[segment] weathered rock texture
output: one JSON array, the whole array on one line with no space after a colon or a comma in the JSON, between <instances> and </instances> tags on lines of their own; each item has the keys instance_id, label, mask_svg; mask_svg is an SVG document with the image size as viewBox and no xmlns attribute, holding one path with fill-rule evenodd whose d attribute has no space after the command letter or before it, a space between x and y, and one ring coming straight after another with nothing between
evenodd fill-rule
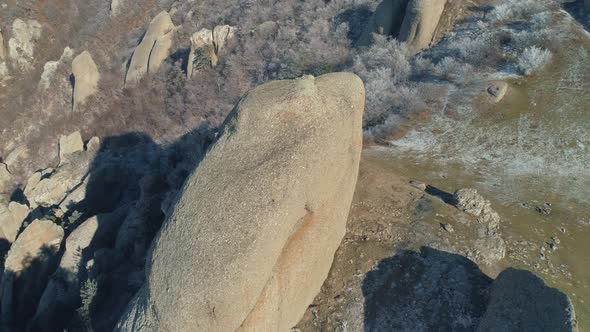
<instances>
[{"instance_id":1,"label":"weathered rock texture","mask_svg":"<svg viewBox=\"0 0 590 332\"><path fill-rule=\"evenodd\" d=\"M9 41L9 56L12 60L14 66L22 70L29 70L34 59L34 49L35 43L41 36L42 29L38 21L32 20L25 21L17 18L13 23L12 28L12 36Z\"/></svg>"},{"instance_id":2,"label":"weathered rock texture","mask_svg":"<svg viewBox=\"0 0 590 332\"><path fill-rule=\"evenodd\" d=\"M39 88L44 89L48 89L54 78L56 72L60 65L66 62L66 61L70 61L73 55L73 51L70 47L65 47L63 52L59 60L53 61L49 61L44 65L44 69L39 82Z\"/></svg>"},{"instance_id":3,"label":"weathered rock texture","mask_svg":"<svg viewBox=\"0 0 590 332\"><path fill-rule=\"evenodd\" d=\"M5 51L3 35L1 29L0 30L0 81L1 81L7 77L8 77L9 73L6 61L6 51Z\"/></svg>"},{"instance_id":4,"label":"weathered rock texture","mask_svg":"<svg viewBox=\"0 0 590 332\"><path fill-rule=\"evenodd\" d=\"M499 231L500 217L498 213L492 209L490 202L486 200L478 193L476 189L467 188L461 189L455 192L454 197L456 207L462 211L476 217L477 223L477 234L478 238L476 242L477 251L476 256L480 256L485 262L490 263L504 258L506 250L505 242L501 237Z\"/></svg>"},{"instance_id":5,"label":"weathered rock texture","mask_svg":"<svg viewBox=\"0 0 590 332\"><path fill-rule=\"evenodd\" d=\"M399 33L399 40L407 43L410 49L415 52L418 52L429 46L430 42L432 41L440 19L444 10L447 0L410 0L406 10L406 14Z\"/></svg>"},{"instance_id":6,"label":"weathered rock texture","mask_svg":"<svg viewBox=\"0 0 590 332\"><path fill-rule=\"evenodd\" d=\"M36 305L47 282L48 277L54 265L54 257L59 248L65 232L61 227L47 220L37 220L30 224L17 239L8 252L5 264L5 270L0 284L1 298L1 315L3 328L24 324L28 318L34 314Z\"/></svg>"},{"instance_id":7,"label":"weathered rock texture","mask_svg":"<svg viewBox=\"0 0 590 332\"><path fill-rule=\"evenodd\" d=\"M100 76L97 66L88 51L84 51L72 61L72 70L75 81L74 80L73 97L73 110L75 111L86 102L87 98L96 93Z\"/></svg>"},{"instance_id":8,"label":"weathered rock texture","mask_svg":"<svg viewBox=\"0 0 590 332\"><path fill-rule=\"evenodd\" d=\"M66 162L68 155L74 153L84 151L84 144L80 132L76 131L68 135L61 135L59 142L59 151L60 163Z\"/></svg>"},{"instance_id":9,"label":"weathered rock texture","mask_svg":"<svg viewBox=\"0 0 590 332\"><path fill-rule=\"evenodd\" d=\"M8 192L10 188L13 184L12 174L10 173L6 164L2 163L0 163L0 193L8 193Z\"/></svg>"},{"instance_id":10,"label":"weathered rock texture","mask_svg":"<svg viewBox=\"0 0 590 332\"><path fill-rule=\"evenodd\" d=\"M490 300L485 314L477 331L481 332L504 331L544 331L567 332L577 331L574 310L568 297L557 289L547 287L542 280L530 272L512 269L507 269L501 273L491 286Z\"/></svg>"},{"instance_id":11,"label":"weathered rock texture","mask_svg":"<svg viewBox=\"0 0 590 332\"><path fill-rule=\"evenodd\" d=\"M10 202L7 207L0 206L0 229L4 235L4 239L11 243L14 242L21 227L25 219L29 213L29 209L26 205L20 204L16 202ZM2 237L0 235L0 240Z\"/></svg>"},{"instance_id":12,"label":"weathered rock texture","mask_svg":"<svg viewBox=\"0 0 590 332\"><path fill-rule=\"evenodd\" d=\"M236 37L237 28L226 25L216 26L212 31L208 29L204 28L193 34L191 38L191 50L189 55L189 59L187 67L187 72L189 77L200 68L207 66L215 67L217 64L220 57L224 54L227 47L229 45L235 41Z\"/></svg>"},{"instance_id":13,"label":"weathered rock texture","mask_svg":"<svg viewBox=\"0 0 590 332\"><path fill-rule=\"evenodd\" d=\"M148 73L156 71L168 55L169 50L172 45L172 37L175 27L168 12L163 11L156 16L151 22L141 42L135 50L130 62L126 77L126 83L131 83L136 82Z\"/></svg>"},{"instance_id":14,"label":"weathered rock texture","mask_svg":"<svg viewBox=\"0 0 590 332\"><path fill-rule=\"evenodd\" d=\"M226 122L222 136L187 182L173 212L167 220L154 244L146 266L147 282L132 302L118 325L118 330L127 331L284 331L296 324L320 288L329 271L334 254L345 232L346 221L356 181L362 143L362 116L364 105L364 88L359 78L348 72L288 81L279 81L266 84L252 91L240 103Z\"/></svg>"}]
</instances>

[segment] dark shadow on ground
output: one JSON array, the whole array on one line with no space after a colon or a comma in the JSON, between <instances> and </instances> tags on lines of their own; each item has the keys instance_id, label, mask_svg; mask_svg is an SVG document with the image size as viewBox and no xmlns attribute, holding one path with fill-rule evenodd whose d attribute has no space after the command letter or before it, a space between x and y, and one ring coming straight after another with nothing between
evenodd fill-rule
<instances>
[{"instance_id":1,"label":"dark shadow on ground","mask_svg":"<svg viewBox=\"0 0 590 332\"><path fill-rule=\"evenodd\" d=\"M430 195L436 197L440 199L447 204L451 205L455 205L456 204L455 199L453 194L449 193L430 185L427 185L425 192Z\"/></svg>"},{"instance_id":2,"label":"dark shadow on ground","mask_svg":"<svg viewBox=\"0 0 590 332\"><path fill-rule=\"evenodd\" d=\"M563 6L564 10L568 12L580 25L582 25L585 30L590 31L590 12L586 11L584 7L584 0L579 0L571 3L564 3Z\"/></svg>"},{"instance_id":3,"label":"dark shadow on ground","mask_svg":"<svg viewBox=\"0 0 590 332\"><path fill-rule=\"evenodd\" d=\"M419 251L402 251L380 262L376 268L367 274L363 283L364 307L364 331L528 331L571 331L575 323L572 317L573 310L567 296L558 290L547 287L543 281L531 272L513 269L507 269L494 281L482 272L476 264L465 257L423 246Z\"/></svg>"},{"instance_id":4,"label":"dark shadow on ground","mask_svg":"<svg viewBox=\"0 0 590 332\"><path fill-rule=\"evenodd\" d=\"M152 241L166 217L166 212L174 205L176 194L182 187L186 178L197 166L214 140L216 129L205 125L190 132L171 143L159 145L144 133L130 133L102 139L101 146L88 168L85 198L80 202L68 207L68 212L63 216L55 216L53 208L39 208L30 213L27 222L36 219L49 219L65 228L65 237L59 252L52 255L50 259L42 253L30 261L50 262L42 266L48 269L43 277L38 280L17 312L11 308L3 308L2 313L7 313L1 331L20 331L111 331L130 300L145 281L145 258ZM96 218L96 229L91 231L91 242L76 254L79 260L76 268L65 270L59 266L60 260L73 250L67 238L90 218ZM33 279L15 284L13 298L24 292ZM29 264L24 275L35 275L38 264ZM43 297L50 299L51 305L39 310ZM52 286L53 292L48 292L48 285Z\"/></svg>"}]
</instances>

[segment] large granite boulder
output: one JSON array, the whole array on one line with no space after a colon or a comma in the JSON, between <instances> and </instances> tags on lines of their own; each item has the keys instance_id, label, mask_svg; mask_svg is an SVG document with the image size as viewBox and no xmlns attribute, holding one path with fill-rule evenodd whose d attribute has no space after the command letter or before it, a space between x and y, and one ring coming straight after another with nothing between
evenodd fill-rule
<instances>
[{"instance_id":1,"label":"large granite boulder","mask_svg":"<svg viewBox=\"0 0 590 332\"><path fill-rule=\"evenodd\" d=\"M6 164L2 163L0 163L0 193L10 193L8 192L13 184L13 177L11 173L10 173Z\"/></svg>"},{"instance_id":2,"label":"large granite boulder","mask_svg":"<svg viewBox=\"0 0 590 332\"><path fill-rule=\"evenodd\" d=\"M572 332L577 331L575 315L573 307L567 296L558 290L547 286L540 278L528 271L508 269L501 273L491 286L490 301L477 331L481 332L504 331L541 331Z\"/></svg>"},{"instance_id":3,"label":"large granite boulder","mask_svg":"<svg viewBox=\"0 0 590 332\"><path fill-rule=\"evenodd\" d=\"M61 227L48 220L36 220L28 226L16 240L7 255L5 263L5 269L0 283L2 328L7 330L14 329L18 330L34 314L37 303L47 283L48 277L55 267L55 257L60 247L65 232Z\"/></svg>"},{"instance_id":4,"label":"large granite boulder","mask_svg":"<svg viewBox=\"0 0 590 332\"><path fill-rule=\"evenodd\" d=\"M136 48L130 62L126 77L126 83L138 82L141 78L150 72L155 72L167 56L172 43L172 37L175 27L168 12L163 11L156 16L151 22L141 42ZM156 53L152 57L152 53L155 48Z\"/></svg>"},{"instance_id":5,"label":"large granite boulder","mask_svg":"<svg viewBox=\"0 0 590 332\"><path fill-rule=\"evenodd\" d=\"M330 269L334 254L345 233L346 221L356 182L362 142L362 116L365 98L362 81L352 73L335 73L316 78L309 76L296 80L271 82L253 90L242 100L226 121L222 136L188 180L172 212L166 221L154 243L146 265L147 281L123 315L116 331L286 331L296 324L318 292Z\"/></svg>"},{"instance_id":6,"label":"large granite boulder","mask_svg":"<svg viewBox=\"0 0 590 332\"><path fill-rule=\"evenodd\" d=\"M5 237L0 236L0 240L3 239L11 243L15 241L18 233L30 211L26 205L21 204L17 202L10 202L6 208L0 203L0 229Z\"/></svg>"},{"instance_id":7,"label":"large granite boulder","mask_svg":"<svg viewBox=\"0 0 590 332\"><path fill-rule=\"evenodd\" d=\"M18 68L21 70L28 70L32 69L32 64L34 60L34 54L35 42L41 37L42 29L40 23L34 20L29 20L15 19L12 26L12 36L9 41L9 56L12 61L14 67Z\"/></svg>"},{"instance_id":8,"label":"large granite boulder","mask_svg":"<svg viewBox=\"0 0 590 332\"><path fill-rule=\"evenodd\" d=\"M406 14L399 33L399 40L407 43L410 50L417 53L428 47L432 40L445 7L447 0L410 0L406 10Z\"/></svg>"},{"instance_id":9,"label":"large granite boulder","mask_svg":"<svg viewBox=\"0 0 590 332\"><path fill-rule=\"evenodd\" d=\"M84 104L87 98L96 93L100 76L97 66L88 51L84 51L72 61L72 72L74 77L73 102L73 110L76 111L78 107Z\"/></svg>"}]
</instances>

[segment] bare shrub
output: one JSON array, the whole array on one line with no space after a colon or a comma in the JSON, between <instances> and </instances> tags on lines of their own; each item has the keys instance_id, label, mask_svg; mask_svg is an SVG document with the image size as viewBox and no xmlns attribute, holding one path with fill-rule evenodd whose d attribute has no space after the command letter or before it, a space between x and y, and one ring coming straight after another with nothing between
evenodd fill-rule
<instances>
[{"instance_id":1,"label":"bare shrub","mask_svg":"<svg viewBox=\"0 0 590 332\"><path fill-rule=\"evenodd\" d=\"M551 51L533 46L524 50L518 60L518 68L523 75L529 75L536 71L541 69L551 61L552 57Z\"/></svg>"}]
</instances>

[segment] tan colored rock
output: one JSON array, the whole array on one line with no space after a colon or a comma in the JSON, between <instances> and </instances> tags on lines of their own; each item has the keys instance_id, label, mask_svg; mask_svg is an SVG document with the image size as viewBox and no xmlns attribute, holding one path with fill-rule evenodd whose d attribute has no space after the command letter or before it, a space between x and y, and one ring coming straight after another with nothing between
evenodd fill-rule
<instances>
[{"instance_id":1,"label":"tan colored rock","mask_svg":"<svg viewBox=\"0 0 590 332\"><path fill-rule=\"evenodd\" d=\"M25 21L20 19L15 19L12 26L12 36L9 41L9 56L12 61L14 66L22 70L29 70L33 68L31 66L34 59L34 53L35 43L41 36L42 28L38 21L32 20Z\"/></svg>"},{"instance_id":2,"label":"tan colored rock","mask_svg":"<svg viewBox=\"0 0 590 332\"><path fill-rule=\"evenodd\" d=\"M212 63L214 58L216 63L216 58L215 51L213 45L213 33L210 29L203 28L191 36L191 48L189 56L189 60L187 66L187 73L189 78L195 70L194 66L196 61L199 61L195 57L200 49L202 51L206 49L206 55L210 56Z\"/></svg>"},{"instance_id":3,"label":"tan colored rock","mask_svg":"<svg viewBox=\"0 0 590 332\"><path fill-rule=\"evenodd\" d=\"M28 148L24 145L19 145L12 150L6 157L3 162L7 167L10 172L14 172L18 167L19 162L26 160L29 156L29 152Z\"/></svg>"},{"instance_id":4,"label":"tan colored rock","mask_svg":"<svg viewBox=\"0 0 590 332\"><path fill-rule=\"evenodd\" d=\"M47 176L53 172L54 170L53 168L49 168L44 170L36 172L32 175L31 175L27 181L24 191L25 197L29 198L32 204L33 203L31 199L33 191L42 179L42 178ZM33 206L31 207L35 207L37 206Z\"/></svg>"},{"instance_id":5,"label":"tan colored rock","mask_svg":"<svg viewBox=\"0 0 590 332\"><path fill-rule=\"evenodd\" d=\"M156 16L151 22L141 42L135 50L130 62L126 77L126 83L132 83L138 81L149 72L150 55L158 39L170 33L175 27L168 12L163 11ZM168 42L163 41L160 47L158 56L161 58L161 54Z\"/></svg>"},{"instance_id":6,"label":"tan colored rock","mask_svg":"<svg viewBox=\"0 0 590 332\"><path fill-rule=\"evenodd\" d=\"M0 283L1 299L1 313L3 322L9 325L16 324L22 324L34 314L37 303L47 283L48 278L54 266L55 256L59 249L65 232L61 227L47 220L36 220L28 226L16 240L8 252L5 264L5 272Z\"/></svg>"},{"instance_id":7,"label":"tan colored rock","mask_svg":"<svg viewBox=\"0 0 590 332\"><path fill-rule=\"evenodd\" d=\"M9 171L7 167L4 163L0 163L0 193L9 193L10 189L14 183L13 182L12 174Z\"/></svg>"},{"instance_id":8,"label":"tan colored rock","mask_svg":"<svg viewBox=\"0 0 590 332\"><path fill-rule=\"evenodd\" d=\"M70 47L66 47L63 52L59 60L55 61L48 61L44 66L44 70L41 76L39 83L39 88L44 89L42 90L48 89L55 76L55 74L60 65L71 59L73 55L73 51Z\"/></svg>"},{"instance_id":9,"label":"tan colored rock","mask_svg":"<svg viewBox=\"0 0 590 332\"><path fill-rule=\"evenodd\" d=\"M409 48L414 52L419 52L428 47L432 40L445 7L447 0L410 0L407 7L405 16L400 31L399 40L407 43Z\"/></svg>"},{"instance_id":10,"label":"tan colored rock","mask_svg":"<svg viewBox=\"0 0 590 332\"><path fill-rule=\"evenodd\" d=\"M75 81L73 92L73 110L77 111L79 106L83 106L88 98L96 93L100 76L97 66L88 51L84 51L72 61L72 70Z\"/></svg>"},{"instance_id":11,"label":"tan colored rock","mask_svg":"<svg viewBox=\"0 0 590 332\"><path fill-rule=\"evenodd\" d=\"M59 142L59 151L60 163L66 162L68 155L78 152L84 151L84 143L81 136L80 132L76 131L68 135L61 135Z\"/></svg>"},{"instance_id":12,"label":"tan colored rock","mask_svg":"<svg viewBox=\"0 0 590 332\"><path fill-rule=\"evenodd\" d=\"M489 100L493 103L497 103L501 101L504 97L508 89L508 85L506 82L500 81L492 81L488 86L486 90L487 94L488 92Z\"/></svg>"},{"instance_id":13,"label":"tan colored rock","mask_svg":"<svg viewBox=\"0 0 590 332\"><path fill-rule=\"evenodd\" d=\"M173 44L174 31L172 31L158 38L154 45L149 58L148 69L148 73L156 73L160 67L168 57Z\"/></svg>"},{"instance_id":14,"label":"tan colored rock","mask_svg":"<svg viewBox=\"0 0 590 332\"><path fill-rule=\"evenodd\" d=\"M13 243L16 239L18 232L22 226L25 219L28 215L30 211L28 206L15 202L10 202L6 210L0 212L0 227L5 237L4 237L8 242Z\"/></svg>"},{"instance_id":15,"label":"tan colored rock","mask_svg":"<svg viewBox=\"0 0 590 332\"><path fill-rule=\"evenodd\" d=\"M116 16L120 14L121 14L122 9L124 2L123 0L112 0L111 3L110 9L111 11L111 16Z\"/></svg>"},{"instance_id":16,"label":"tan colored rock","mask_svg":"<svg viewBox=\"0 0 590 332\"><path fill-rule=\"evenodd\" d=\"M86 175L91 160L84 153L77 156L71 155L76 158L74 160L60 165L51 175L40 180L33 190L27 190L28 194L27 197L33 206L42 206L49 207L58 205L75 189L82 184Z\"/></svg>"},{"instance_id":17,"label":"tan colored rock","mask_svg":"<svg viewBox=\"0 0 590 332\"><path fill-rule=\"evenodd\" d=\"M235 42L236 38L237 28L226 25L222 25L220 26L216 26L213 31L213 41L216 53L218 57L222 56L227 46L233 42Z\"/></svg>"},{"instance_id":18,"label":"tan colored rock","mask_svg":"<svg viewBox=\"0 0 590 332\"><path fill-rule=\"evenodd\" d=\"M362 118L365 96L362 82L356 75L348 73L334 73L315 78L308 76L298 80L272 82L250 91L228 118L223 134L187 182L174 209L154 243L146 266L147 282L120 321L117 331L287 331L296 324L318 292L331 267L334 254L345 232L347 216L356 182L362 143Z\"/></svg>"}]
</instances>

